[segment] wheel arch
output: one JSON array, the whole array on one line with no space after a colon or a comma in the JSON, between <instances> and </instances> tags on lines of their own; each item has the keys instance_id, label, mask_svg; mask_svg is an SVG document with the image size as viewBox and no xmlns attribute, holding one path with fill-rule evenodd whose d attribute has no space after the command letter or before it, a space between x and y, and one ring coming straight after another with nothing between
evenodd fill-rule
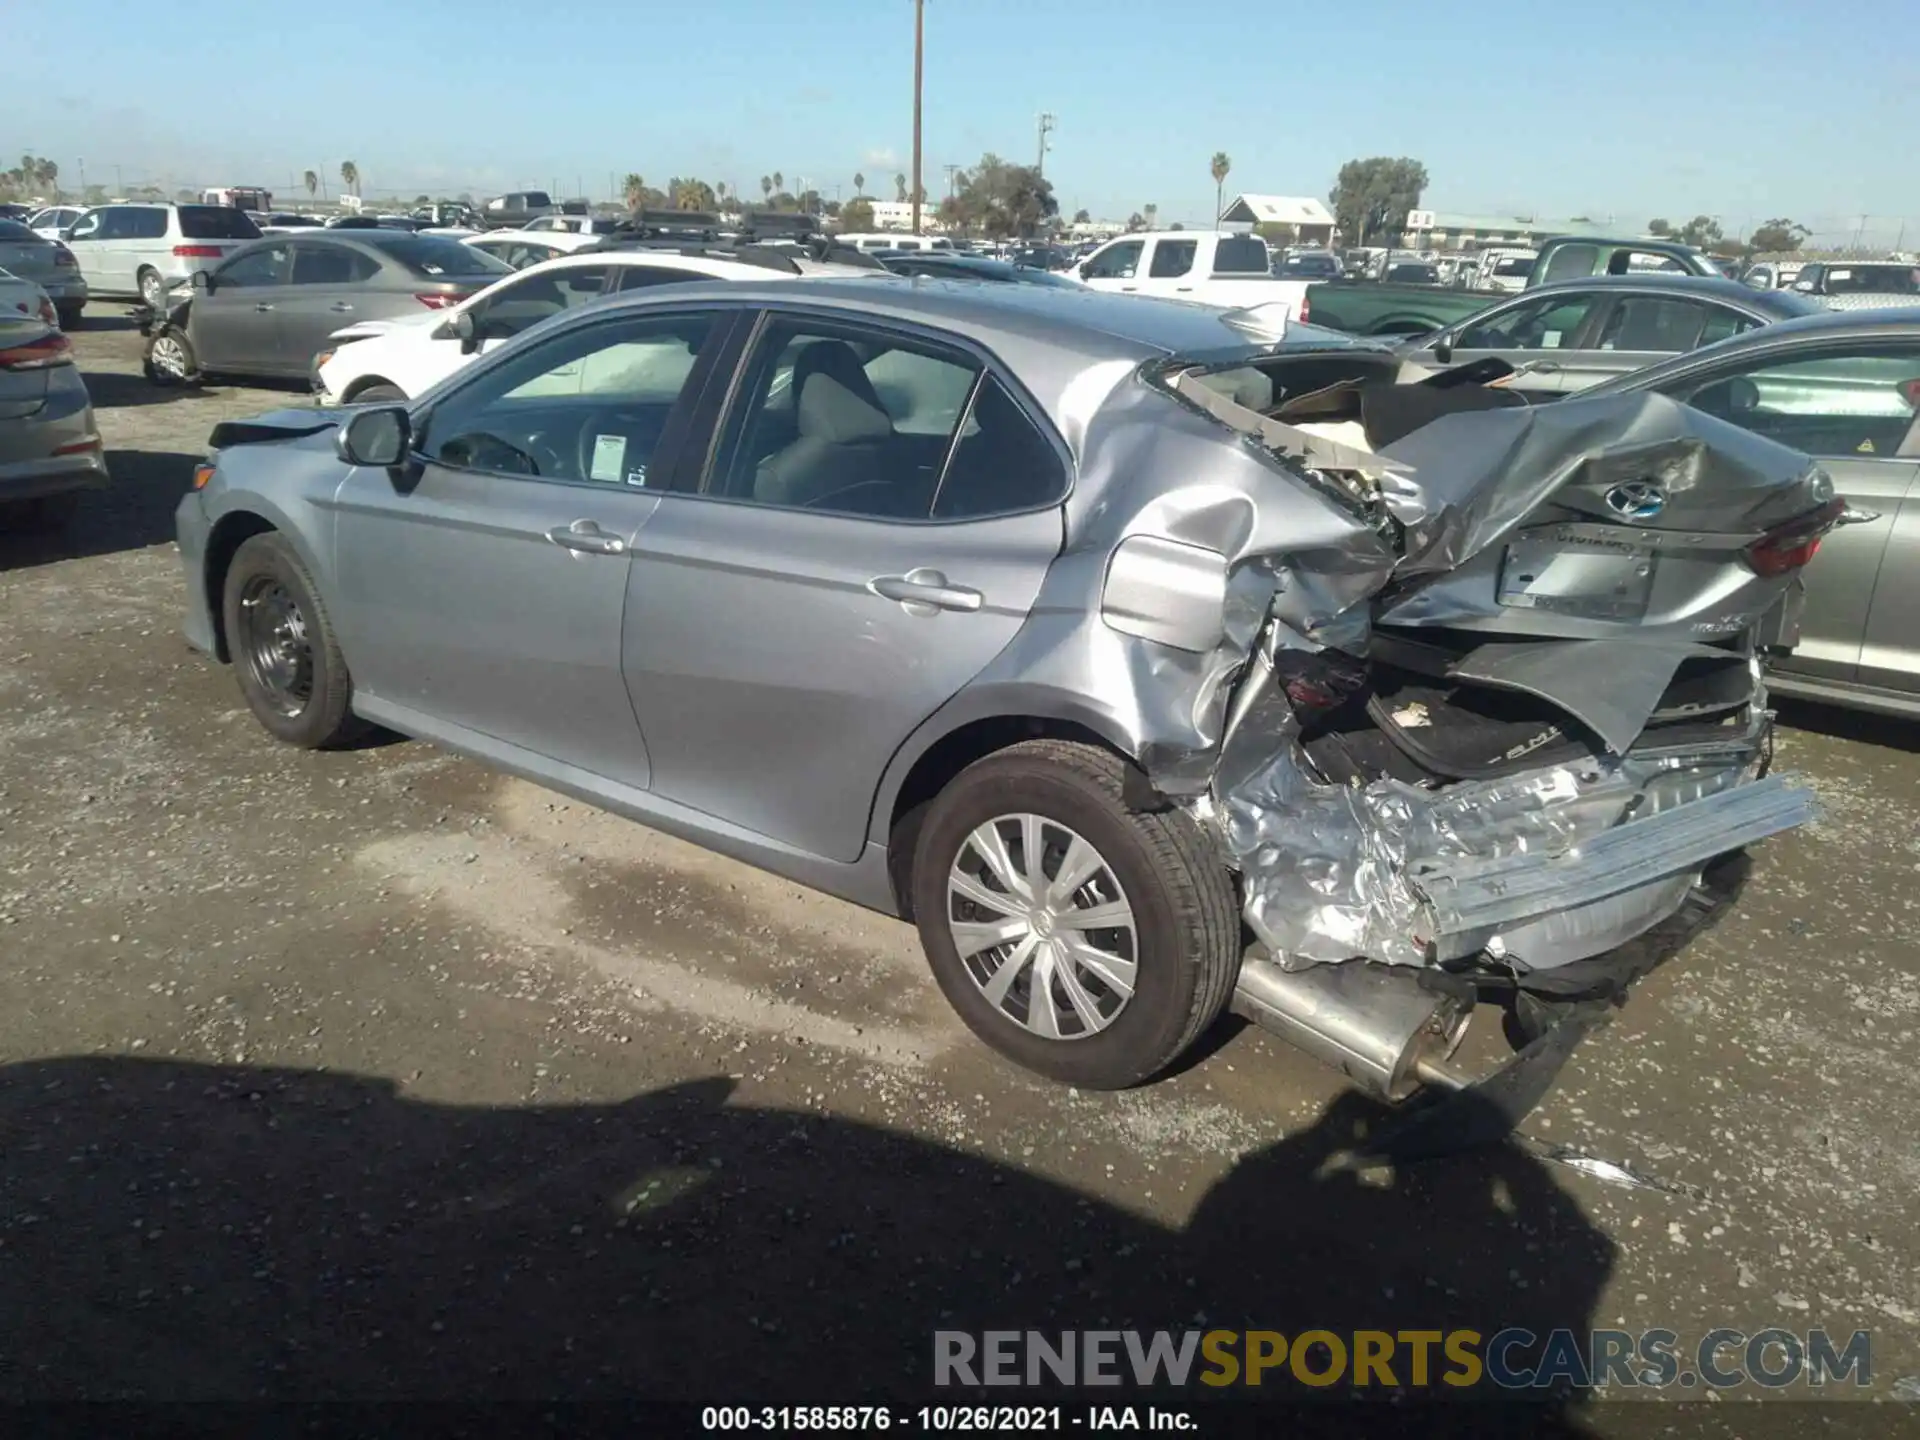
<instances>
[{"instance_id":1,"label":"wheel arch","mask_svg":"<svg viewBox=\"0 0 1920 1440\"><path fill-rule=\"evenodd\" d=\"M215 658L222 663L231 663L231 652L225 626L223 598L227 574L239 547L256 534L279 533L316 577L323 573L295 528L272 507L255 497L244 497L226 507L211 525L203 554L201 579L212 627Z\"/></svg>"},{"instance_id":2,"label":"wheel arch","mask_svg":"<svg viewBox=\"0 0 1920 1440\"><path fill-rule=\"evenodd\" d=\"M921 821L933 799L964 769L982 759L1029 739L1047 738L1085 744L1110 751L1132 766L1138 764L1137 747L1114 717L1088 704L1083 697L1022 686L979 693L965 692L931 718L899 749L883 778L872 814L869 840L886 848L890 884L899 915L912 921L912 859Z\"/></svg>"},{"instance_id":3,"label":"wheel arch","mask_svg":"<svg viewBox=\"0 0 1920 1440\"><path fill-rule=\"evenodd\" d=\"M371 373L357 377L342 391L340 404L353 404L361 394L370 389L381 386L386 386L405 393L405 387L381 374Z\"/></svg>"}]
</instances>

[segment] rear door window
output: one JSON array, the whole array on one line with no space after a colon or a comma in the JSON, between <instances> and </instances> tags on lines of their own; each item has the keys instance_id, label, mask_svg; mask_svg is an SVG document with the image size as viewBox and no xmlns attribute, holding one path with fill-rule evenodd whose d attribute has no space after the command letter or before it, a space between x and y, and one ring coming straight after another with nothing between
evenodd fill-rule
<instances>
[{"instance_id":1,"label":"rear door window","mask_svg":"<svg viewBox=\"0 0 1920 1440\"><path fill-rule=\"evenodd\" d=\"M1270 274L1270 255L1263 240L1253 236L1231 235L1218 238L1215 252L1213 272L1216 276L1233 275L1253 275L1264 276Z\"/></svg>"},{"instance_id":2,"label":"rear door window","mask_svg":"<svg viewBox=\"0 0 1920 1440\"><path fill-rule=\"evenodd\" d=\"M351 285L370 279L379 269L377 262L358 251L335 245L301 244L295 246L291 282L296 285Z\"/></svg>"},{"instance_id":3,"label":"rear door window","mask_svg":"<svg viewBox=\"0 0 1920 1440\"><path fill-rule=\"evenodd\" d=\"M1186 275L1191 271L1197 251L1197 242L1193 240L1178 240L1160 239L1155 242L1148 271L1151 278L1175 278Z\"/></svg>"},{"instance_id":4,"label":"rear door window","mask_svg":"<svg viewBox=\"0 0 1920 1440\"><path fill-rule=\"evenodd\" d=\"M178 208L181 235L188 239L246 240L260 238L260 230L247 212L227 206L183 205ZM163 212L154 212L162 215L160 235L165 233Z\"/></svg>"},{"instance_id":5,"label":"rear door window","mask_svg":"<svg viewBox=\"0 0 1920 1440\"><path fill-rule=\"evenodd\" d=\"M1593 274L1599 262L1599 248L1590 244L1572 244L1555 248L1551 254L1541 283L1552 283L1556 281L1583 278Z\"/></svg>"}]
</instances>

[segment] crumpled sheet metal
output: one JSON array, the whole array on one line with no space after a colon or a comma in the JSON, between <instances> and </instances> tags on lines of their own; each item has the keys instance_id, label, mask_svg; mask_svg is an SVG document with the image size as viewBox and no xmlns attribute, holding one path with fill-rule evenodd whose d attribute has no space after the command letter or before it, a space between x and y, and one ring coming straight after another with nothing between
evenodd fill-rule
<instances>
[{"instance_id":1,"label":"crumpled sheet metal","mask_svg":"<svg viewBox=\"0 0 1920 1440\"><path fill-rule=\"evenodd\" d=\"M1431 935L1430 906L1416 884L1420 869L1436 862L1561 851L1616 825L1633 804L1635 819L1730 788L1749 777L1753 752L1743 745L1689 760L1631 757L1558 765L1486 782L1456 784L1434 792L1389 779L1354 788L1325 784L1313 776L1291 733L1267 734L1275 746L1264 764L1216 793L1214 811L1243 879L1245 919L1285 969L1365 957L1391 964L1426 965L1430 957L1418 937ZM1461 954L1478 948L1498 932L1461 939Z\"/></svg>"},{"instance_id":2,"label":"crumpled sheet metal","mask_svg":"<svg viewBox=\"0 0 1920 1440\"><path fill-rule=\"evenodd\" d=\"M1290 479L1253 445L1223 448L1215 419L1168 403L1145 385L1115 389L1076 437L1082 482L1068 502L1066 541L1015 641L973 682L974 691L1000 683L1090 705L1107 732L1125 736L1155 786L1168 796L1199 796L1210 786L1230 696L1263 629L1277 621L1293 643L1313 649L1332 643L1362 651L1370 623L1370 600L1390 577L1397 553L1364 519L1303 479ZM1108 559L1120 539L1142 533L1206 548L1227 557L1226 616L1222 641L1207 652L1184 651L1123 633L1097 620ZM1169 489L1169 475L1192 478Z\"/></svg>"},{"instance_id":3,"label":"crumpled sheet metal","mask_svg":"<svg viewBox=\"0 0 1920 1440\"><path fill-rule=\"evenodd\" d=\"M1381 500L1406 529L1405 555L1395 570L1400 578L1451 571L1503 538L1549 502L1616 524L1623 518L1606 504L1607 493L1622 482L1653 481L1666 495L1661 527L1756 535L1831 498L1831 482L1801 454L1660 394L1631 394L1445 415L1381 451L1379 458L1398 463L1380 476Z\"/></svg>"}]
</instances>

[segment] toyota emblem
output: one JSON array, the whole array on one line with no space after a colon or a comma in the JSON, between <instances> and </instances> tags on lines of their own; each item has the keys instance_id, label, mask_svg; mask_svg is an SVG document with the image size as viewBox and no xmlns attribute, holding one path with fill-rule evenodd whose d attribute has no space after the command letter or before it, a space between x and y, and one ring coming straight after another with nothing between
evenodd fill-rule
<instances>
[{"instance_id":1,"label":"toyota emblem","mask_svg":"<svg viewBox=\"0 0 1920 1440\"><path fill-rule=\"evenodd\" d=\"M1619 516L1635 520L1649 520L1659 515L1664 509L1667 502L1667 494L1663 487L1651 481L1630 481L1613 486L1605 495L1606 505Z\"/></svg>"}]
</instances>

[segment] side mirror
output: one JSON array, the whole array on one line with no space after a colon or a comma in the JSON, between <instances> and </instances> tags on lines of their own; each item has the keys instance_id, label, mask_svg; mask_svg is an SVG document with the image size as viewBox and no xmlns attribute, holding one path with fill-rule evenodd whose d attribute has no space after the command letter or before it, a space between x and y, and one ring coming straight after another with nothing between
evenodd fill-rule
<instances>
[{"instance_id":1,"label":"side mirror","mask_svg":"<svg viewBox=\"0 0 1920 1440\"><path fill-rule=\"evenodd\" d=\"M1443 364L1451 363L1454 347L1454 337L1451 331L1443 331L1431 344L1430 349L1436 360Z\"/></svg>"},{"instance_id":2,"label":"side mirror","mask_svg":"<svg viewBox=\"0 0 1920 1440\"><path fill-rule=\"evenodd\" d=\"M356 412L337 433L336 451L340 459L349 465L392 469L402 463L408 454L411 439L410 420L406 408L397 406L384 406Z\"/></svg>"},{"instance_id":3,"label":"side mirror","mask_svg":"<svg viewBox=\"0 0 1920 1440\"><path fill-rule=\"evenodd\" d=\"M215 288L214 278L211 272L203 271L196 271L191 273L189 281L190 288L210 292Z\"/></svg>"},{"instance_id":4,"label":"side mirror","mask_svg":"<svg viewBox=\"0 0 1920 1440\"><path fill-rule=\"evenodd\" d=\"M481 341L473 310L470 308L461 310L454 315L450 323L451 333L460 340L462 354L473 354L479 349Z\"/></svg>"},{"instance_id":5,"label":"side mirror","mask_svg":"<svg viewBox=\"0 0 1920 1440\"><path fill-rule=\"evenodd\" d=\"M1080 279L1084 281L1093 278L1090 263L1084 263L1074 268L1075 272Z\"/></svg>"},{"instance_id":6,"label":"side mirror","mask_svg":"<svg viewBox=\"0 0 1920 1440\"><path fill-rule=\"evenodd\" d=\"M74 234L75 226L69 225L70 226L60 227L57 233L63 241L74 239Z\"/></svg>"}]
</instances>

